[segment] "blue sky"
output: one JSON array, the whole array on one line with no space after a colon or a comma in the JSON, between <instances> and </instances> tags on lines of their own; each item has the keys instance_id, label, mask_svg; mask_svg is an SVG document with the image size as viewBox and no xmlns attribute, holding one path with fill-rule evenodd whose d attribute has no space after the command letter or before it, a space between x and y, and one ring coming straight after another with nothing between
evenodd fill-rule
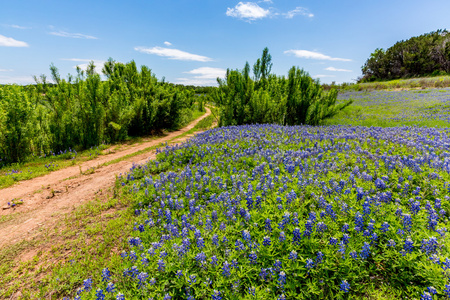
<instances>
[{"instance_id":1,"label":"blue sky","mask_svg":"<svg viewBox=\"0 0 450 300\"><path fill-rule=\"evenodd\" d=\"M242 69L247 61L252 65L261 54L264 47L268 47L274 64L272 71L279 75L286 75L291 66L299 66L323 82L351 82L361 75L361 67L370 54L377 48L388 48L398 41L439 29L449 29L450 0L370 1L265 0L257 1L209 0L121 1L70 0L60 1L14 0L2 2L0 12L0 83L13 83L24 84L33 82L32 75L49 74L49 64L54 63L64 77L69 73L75 74L75 65L83 67L92 60L99 66L110 57L117 61L126 62L133 60L139 65L147 65L158 77L174 83L201 85L214 85L216 76L222 76L227 68Z\"/></svg>"}]
</instances>

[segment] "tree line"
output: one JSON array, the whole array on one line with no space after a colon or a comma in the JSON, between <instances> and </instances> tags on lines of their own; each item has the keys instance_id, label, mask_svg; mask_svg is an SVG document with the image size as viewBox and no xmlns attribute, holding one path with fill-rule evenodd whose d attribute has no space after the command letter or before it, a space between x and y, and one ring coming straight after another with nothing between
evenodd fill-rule
<instances>
[{"instance_id":1,"label":"tree line","mask_svg":"<svg viewBox=\"0 0 450 300\"><path fill-rule=\"evenodd\" d=\"M450 33L446 30L439 30L398 42L386 50L378 48L373 52L362 67L362 76L359 81L363 82L381 80L386 80L433 75L440 75L450 73Z\"/></svg>"},{"instance_id":2,"label":"tree line","mask_svg":"<svg viewBox=\"0 0 450 300\"><path fill-rule=\"evenodd\" d=\"M211 96L213 100L219 107L219 125L223 126L262 123L273 123L285 125L297 125L301 124L318 125L324 120L333 116L352 102L337 103L337 92L334 88L326 92L322 89L319 80L315 80L304 70L294 66L289 71L287 77L271 74L273 63L268 48L264 48L261 58L257 59L252 68L247 61L243 70L227 70L225 79L218 79L219 88L212 91Z\"/></svg>"},{"instance_id":3,"label":"tree line","mask_svg":"<svg viewBox=\"0 0 450 300\"><path fill-rule=\"evenodd\" d=\"M52 83L43 75L35 78L37 84L28 86L7 85L0 87L0 158L3 164L22 161L31 155L62 151L72 148L84 149L104 143L110 143L124 140L129 136L142 136L166 129L174 129L182 124L187 115L191 114L195 104L195 90L159 81L147 66L141 66L139 70L134 61L124 64L110 59L105 64L102 71L107 80L102 80L101 76L95 72L95 65L91 62L85 72L78 68L76 76L69 75L66 79L62 78L54 64L50 67Z\"/></svg>"}]
</instances>

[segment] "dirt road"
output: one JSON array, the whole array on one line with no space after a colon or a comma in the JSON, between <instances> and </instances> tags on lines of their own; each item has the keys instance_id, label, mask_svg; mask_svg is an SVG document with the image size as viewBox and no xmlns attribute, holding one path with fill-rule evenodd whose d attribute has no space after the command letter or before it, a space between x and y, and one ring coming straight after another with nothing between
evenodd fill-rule
<instances>
[{"instance_id":1,"label":"dirt road","mask_svg":"<svg viewBox=\"0 0 450 300\"><path fill-rule=\"evenodd\" d=\"M82 172L95 167L95 172L87 175L80 174L80 165L73 166L50 173L44 176L21 182L13 186L0 190L0 206L4 206L10 199L23 199L24 203L13 209L0 210L0 216L4 216L0 226L0 248L19 242L24 239L29 239L38 234L41 228L49 227L75 207L95 197L97 193L104 191L113 185L116 177L120 173L125 173L132 167L133 163L139 164L144 163L149 159L155 159L155 151L138 155L107 166L100 165L136 152L171 140L193 128L199 121L211 114L210 110L206 108L207 112L201 117L182 129L170 133L166 136L137 145L131 146L125 150L102 156L86 162L81 165ZM188 137L173 140L180 143Z\"/></svg>"}]
</instances>

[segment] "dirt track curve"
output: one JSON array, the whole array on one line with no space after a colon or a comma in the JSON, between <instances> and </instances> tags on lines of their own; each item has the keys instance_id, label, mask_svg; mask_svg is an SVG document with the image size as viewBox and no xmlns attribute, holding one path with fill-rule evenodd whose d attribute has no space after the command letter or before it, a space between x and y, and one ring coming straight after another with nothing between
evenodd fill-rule
<instances>
[{"instance_id":1,"label":"dirt track curve","mask_svg":"<svg viewBox=\"0 0 450 300\"><path fill-rule=\"evenodd\" d=\"M88 175L80 175L80 164L52 172L44 176L21 182L13 186L0 190L0 207L4 205L13 198L25 200L23 204L14 209L0 210L0 215L14 215L0 224L0 248L16 243L24 239L32 238L35 234L39 232L39 228L53 224L66 213L86 201L94 198L99 191L103 191L112 186L117 175L128 171L134 163L140 164L155 158L155 151L149 152L135 156L107 166L100 165L136 152L171 140L191 129L201 120L212 113L207 107L207 113L180 130L172 132L163 137L140 144L131 146L125 150L102 156L81 164L82 172L95 167L95 172ZM173 140L180 143L188 137Z\"/></svg>"}]
</instances>

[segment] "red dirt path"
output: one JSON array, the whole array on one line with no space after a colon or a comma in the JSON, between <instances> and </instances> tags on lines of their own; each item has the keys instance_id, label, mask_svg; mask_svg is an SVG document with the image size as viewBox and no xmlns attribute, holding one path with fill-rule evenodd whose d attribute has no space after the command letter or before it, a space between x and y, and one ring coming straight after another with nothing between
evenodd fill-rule
<instances>
[{"instance_id":1,"label":"red dirt path","mask_svg":"<svg viewBox=\"0 0 450 300\"><path fill-rule=\"evenodd\" d=\"M134 163L140 164L156 157L154 151L138 155L107 166L100 166L105 163L153 146L166 142L191 129L201 120L212 113L207 107L207 113L184 128L170 133L166 136L136 145L131 146L125 150L102 156L81 164L82 172L94 167L96 172L86 175L80 174L80 164L53 172L44 176L21 182L13 186L0 190L0 207L4 207L12 199L23 199L24 203L13 209L0 210L0 215L11 215L0 224L0 248L19 242L25 239L30 239L38 235L41 229L48 228L66 214L81 204L95 197L98 192L105 191L115 183L116 174L128 172ZM180 142L188 138L186 136L175 141Z\"/></svg>"}]
</instances>

